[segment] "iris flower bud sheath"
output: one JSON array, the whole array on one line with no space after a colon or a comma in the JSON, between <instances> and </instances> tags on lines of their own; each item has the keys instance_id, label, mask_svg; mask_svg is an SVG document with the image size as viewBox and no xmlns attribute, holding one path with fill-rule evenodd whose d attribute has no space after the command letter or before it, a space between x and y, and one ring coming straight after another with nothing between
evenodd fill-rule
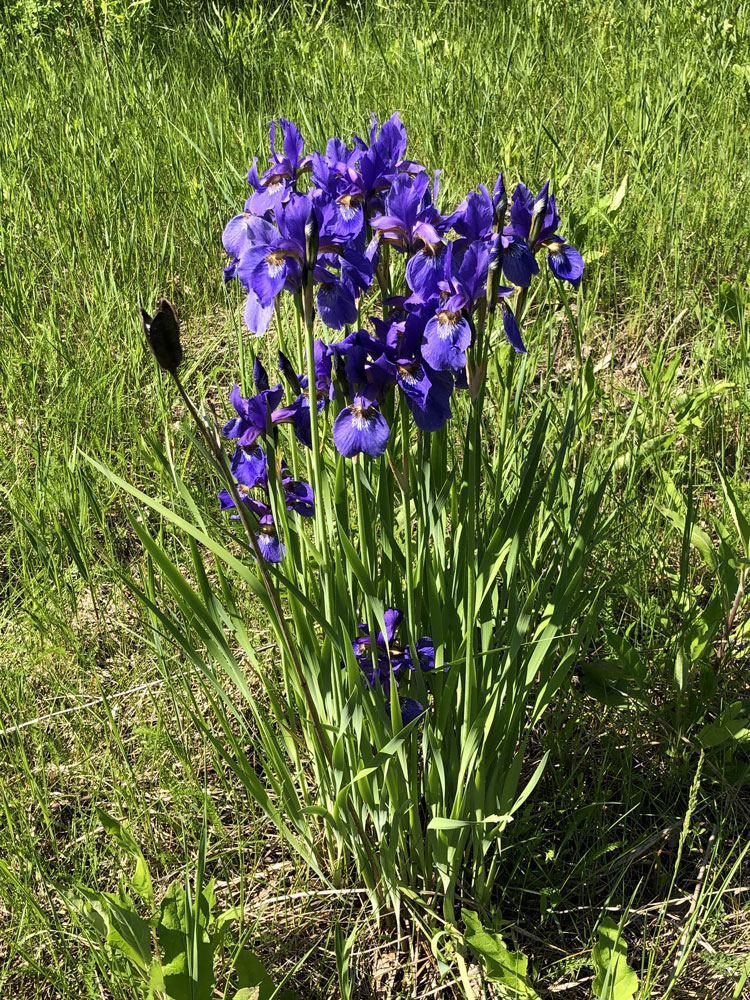
<instances>
[{"instance_id":1,"label":"iris flower bud sheath","mask_svg":"<svg viewBox=\"0 0 750 1000\"><path fill-rule=\"evenodd\" d=\"M529 236L529 245L533 252L544 221L547 210L549 199L549 181L547 181L542 188L533 206Z\"/></svg>"},{"instance_id":2,"label":"iris flower bud sheath","mask_svg":"<svg viewBox=\"0 0 750 1000\"><path fill-rule=\"evenodd\" d=\"M319 225L314 205L315 204L311 204L308 218L304 230L306 263L311 272L314 269L317 260L319 241Z\"/></svg>"},{"instance_id":3,"label":"iris flower bud sheath","mask_svg":"<svg viewBox=\"0 0 750 1000\"><path fill-rule=\"evenodd\" d=\"M502 171L498 177L493 194L492 202L493 206L493 232L502 232L504 226L508 203L507 193L505 188Z\"/></svg>"}]
</instances>

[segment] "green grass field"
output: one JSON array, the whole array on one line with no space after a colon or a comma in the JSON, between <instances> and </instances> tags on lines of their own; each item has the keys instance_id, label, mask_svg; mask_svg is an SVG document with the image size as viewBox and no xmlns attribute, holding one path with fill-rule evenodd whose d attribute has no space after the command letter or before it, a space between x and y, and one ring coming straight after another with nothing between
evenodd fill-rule
<instances>
[{"instance_id":1,"label":"green grass field","mask_svg":"<svg viewBox=\"0 0 750 1000\"><path fill-rule=\"evenodd\" d=\"M402 112L413 159L442 170L440 207L448 211L479 182L553 179L569 239L583 251L588 269L573 314L584 357L585 415L616 477L606 499L611 524L598 556L608 580L592 633L595 650L534 736L536 760L549 749L550 765L510 832L501 905L504 932L529 958L536 990L544 997L592 998L597 922L607 913L620 924L642 997L742 998L750 987L749 618L744 585L750 563L750 393L750 10L746 3L674 2L368 2L120 3L84 5L26 0L0 14L0 659L0 995L16 998L140 997L135 981L115 978L62 905L62 894L80 884L115 892L124 859L99 825L97 807L127 820L161 886L194 865L205 816L209 830L208 866L223 902L244 907L243 933L263 959L306 997L339 996L333 928L357 932L351 961L353 997L462 996L460 984L440 979L424 934L397 941L386 919L377 927L354 887L327 894L280 844L273 829L195 728L190 711L212 716L199 691L190 705L177 654L161 649L123 578L147 584L153 571L124 515L134 505L88 464L90 455L147 492L166 497L174 487L142 442L148 435L170 443L203 511L215 511L214 487L178 429L183 410L143 350L138 307L166 294L180 310L187 356L183 381L223 412L228 391L257 346L241 324L240 292L222 281L221 229L246 199L246 173L254 155L266 156L268 123L283 114L297 123L311 146L368 129L370 113ZM539 380L559 407L575 367L574 330L560 302L551 302L528 329ZM188 546L164 524L161 537L175 560L189 562ZM560 346L555 358L545 356L550 330ZM264 621L249 619L263 644Z\"/></svg>"}]
</instances>

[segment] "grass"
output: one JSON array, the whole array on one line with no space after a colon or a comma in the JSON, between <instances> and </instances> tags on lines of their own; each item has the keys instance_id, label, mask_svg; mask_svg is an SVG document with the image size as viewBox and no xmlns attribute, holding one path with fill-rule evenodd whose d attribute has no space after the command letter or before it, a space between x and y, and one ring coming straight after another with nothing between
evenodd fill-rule
<instances>
[{"instance_id":1,"label":"grass","mask_svg":"<svg viewBox=\"0 0 750 1000\"><path fill-rule=\"evenodd\" d=\"M699 931L671 996L734 996L750 947L745 868L747 752L738 741L701 749L699 730L748 689L742 602L733 645L720 645L743 547L718 475L725 476L741 510L748 508L748 276L746 220L750 214L750 17L747 6L716 3L417 3L389 3L245 3L219 13L208 4L112 4L97 24L74 4L17 4L1 23L5 54L0 71L0 372L2 383L0 619L3 864L0 868L0 982L7 995L25 997L132 996L132 986L114 983L63 913L54 885L94 884L114 890L121 860L97 827L96 807L127 817L163 884L194 859L207 802L211 867L228 897L260 900L317 889L284 855L261 816L199 741L186 708L169 650L155 657L147 628L122 583L122 572L147 580L150 569L123 517L124 499L93 473L81 453L93 455L140 487L166 494L172 487L148 459L141 435L168 436L183 466L198 467L175 426L182 413L142 352L137 308L166 293L186 322L186 383L219 403L257 345L241 333L237 290L222 286L220 231L245 198L245 173L254 155L265 156L268 121L283 114L298 122L310 144L368 129L370 111L403 113L414 159L442 169L440 202L447 208L502 167L509 181L554 179L569 239L582 249L589 265L575 319L588 362L586 416L615 461L614 522L604 556L610 580L597 636L598 663L582 664L579 681L550 715L538 742L556 758L512 832L502 916L534 963L539 987L581 983L562 995L587 998L595 923L606 910L623 916L630 957L646 996L663 996L697 882ZM246 931L271 960L289 969L314 940L318 951L297 980L319 997L337 989L330 927L363 922L354 957L361 977L384 988L395 965L401 992L437 979L422 941L408 962L344 895L300 897L269 910L248 909ZM559 399L573 370L573 331L559 303L533 326L532 342L561 341L552 370L536 355L537 381ZM193 472L197 501L212 510L212 485ZM104 701L15 730L15 726L97 698ZM718 554L712 559L694 528L703 530ZM697 880L715 828L706 876ZM185 542L164 535L175 554Z\"/></svg>"}]
</instances>

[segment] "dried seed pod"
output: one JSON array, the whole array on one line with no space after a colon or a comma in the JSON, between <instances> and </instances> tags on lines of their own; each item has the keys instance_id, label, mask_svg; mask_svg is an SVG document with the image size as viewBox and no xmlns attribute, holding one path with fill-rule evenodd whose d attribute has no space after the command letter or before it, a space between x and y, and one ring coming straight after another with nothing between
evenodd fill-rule
<instances>
[{"instance_id":1,"label":"dried seed pod","mask_svg":"<svg viewBox=\"0 0 750 1000\"><path fill-rule=\"evenodd\" d=\"M152 318L145 309L141 309L143 328L147 343L158 365L164 370L174 375L183 359L179 325L174 308L167 299L161 299L157 304L156 312Z\"/></svg>"}]
</instances>

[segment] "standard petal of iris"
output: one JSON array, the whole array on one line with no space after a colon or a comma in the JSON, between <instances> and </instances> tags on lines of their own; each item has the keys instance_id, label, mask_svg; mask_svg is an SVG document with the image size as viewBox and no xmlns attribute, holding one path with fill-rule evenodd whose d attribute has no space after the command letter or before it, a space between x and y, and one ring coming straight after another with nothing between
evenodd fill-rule
<instances>
[{"instance_id":1,"label":"standard petal of iris","mask_svg":"<svg viewBox=\"0 0 750 1000\"><path fill-rule=\"evenodd\" d=\"M342 410L335 420L332 430L334 442L339 452L345 457L350 458L362 453L374 458L382 456L387 448L390 430L386 420L375 406L352 405Z\"/></svg>"},{"instance_id":2,"label":"standard petal of iris","mask_svg":"<svg viewBox=\"0 0 750 1000\"><path fill-rule=\"evenodd\" d=\"M519 183L516 187L513 194L510 212L510 218L511 222L510 229L512 233L525 239L529 236L534 200L532 193L525 185Z\"/></svg>"},{"instance_id":3,"label":"standard petal of iris","mask_svg":"<svg viewBox=\"0 0 750 1000\"><path fill-rule=\"evenodd\" d=\"M388 608L384 613L385 634L379 632L375 640L382 645L386 643L390 645L393 641L396 631L399 627L403 619L403 612L398 609L392 608Z\"/></svg>"}]
</instances>

